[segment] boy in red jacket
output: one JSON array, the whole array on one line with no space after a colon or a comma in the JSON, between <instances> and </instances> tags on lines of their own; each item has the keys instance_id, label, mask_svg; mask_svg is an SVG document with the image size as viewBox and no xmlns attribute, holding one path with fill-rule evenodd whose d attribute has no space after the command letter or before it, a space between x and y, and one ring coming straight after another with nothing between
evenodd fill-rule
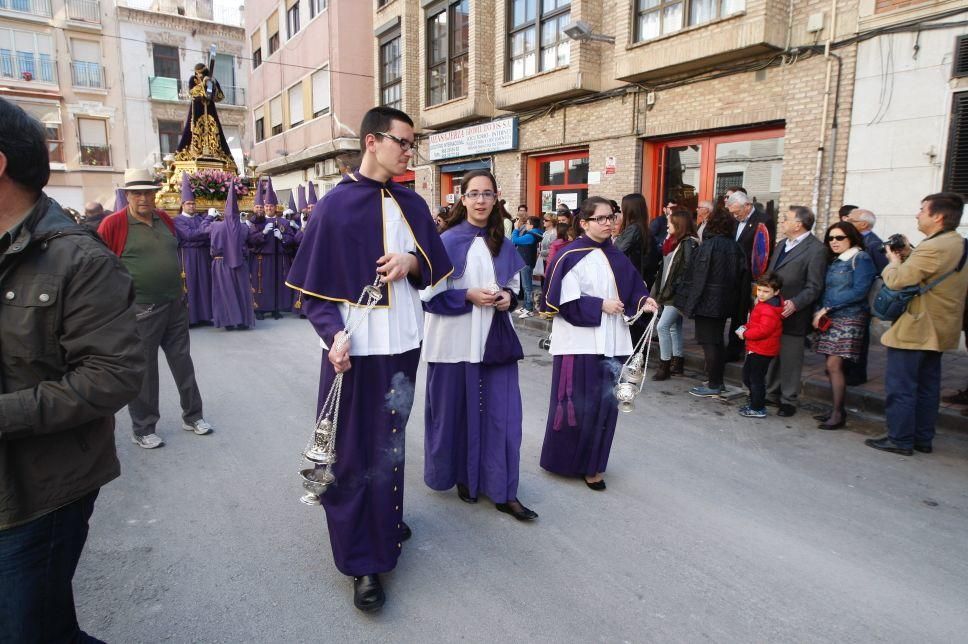
<instances>
[{"instance_id":1,"label":"boy in red jacket","mask_svg":"<svg viewBox=\"0 0 968 644\"><path fill-rule=\"evenodd\" d=\"M783 302L779 294L782 284L782 279L773 273L765 273L756 280L756 292L757 302L751 313L747 324L738 328L735 333L739 338L745 340L747 353L743 370L743 382L750 390L750 403L739 410L740 415L749 418L763 418L767 415L765 407L765 383L767 371L773 358L779 354L783 322L782 312Z\"/></svg>"}]
</instances>

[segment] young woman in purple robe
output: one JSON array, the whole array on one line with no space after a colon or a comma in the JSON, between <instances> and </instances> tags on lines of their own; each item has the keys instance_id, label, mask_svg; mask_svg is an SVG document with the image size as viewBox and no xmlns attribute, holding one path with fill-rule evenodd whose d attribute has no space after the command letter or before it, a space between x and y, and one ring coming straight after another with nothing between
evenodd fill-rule
<instances>
[{"instance_id":1,"label":"young woman in purple robe","mask_svg":"<svg viewBox=\"0 0 968 644\"><path fill-rule=\"evenodd\" d=\"M560 475L582 477L589 488L600 492L606 488L603 478L617 421L617 402L612 392L622 365L633 349L630 331L623 315L632 316L641 308L655 313L657 307L636 267L611 241L612 228L616 218L608 201L600 197L591 197L581 204L577 222L581 235L556 257L547 272L549 278L546 305L554 314L550 350L554 358L550 406L540 463L542 468Z\"/></svg>"},{"instance_id":2,"label":"young woman in purple robe","mask_svg":"<svg viewBox=\"0 0 968 644\"><path fill-rule=\"evenodd\" d=\"M456 485L459 498L468 503L476 503L480 493L494 501L497 509L522 521L533 521L538 515L519 502L517 495L522 427L522 410L517 363L524 355L509 316L524 262L504 234L503 217L496 207L497 187L491 172L478 169L465 175L461 184L462 199L448 215L441 237L455 271L445 280L420 292L425 313L423 357L428 363L425 408L425 483L434 490L448 490Z\"/></svg>"}]
</instances>

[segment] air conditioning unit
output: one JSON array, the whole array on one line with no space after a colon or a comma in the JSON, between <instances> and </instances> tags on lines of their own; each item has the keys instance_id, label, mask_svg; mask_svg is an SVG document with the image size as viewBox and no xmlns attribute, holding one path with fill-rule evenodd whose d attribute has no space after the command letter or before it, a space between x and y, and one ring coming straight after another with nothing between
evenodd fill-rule
<instances>
[{"instance_id":1,"label":"air conditioning unit","mask_svg":"<svg viewBox=\"0 0 968 644\"><path fill-rule=\"evenodd\" d=\"M321 178L338 174L339 170L337 163L335 159L329 158L314 164L314 172L316 178Z\"/></svg>"}]
</instances>

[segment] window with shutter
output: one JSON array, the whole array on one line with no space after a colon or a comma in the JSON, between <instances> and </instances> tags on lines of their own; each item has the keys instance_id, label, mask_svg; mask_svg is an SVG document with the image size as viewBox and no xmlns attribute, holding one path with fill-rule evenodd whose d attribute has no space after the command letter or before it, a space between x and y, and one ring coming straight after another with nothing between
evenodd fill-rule
<instances>
[{"instance_id":1,"label":"window with shutter","mask_svg":"<svg viewBox=\"0 0 968 644\"><path fill-rule=\"evenodd\" d=\"M288 96L289 108L290 128L298 125L302 123L304 119L302 82L289 89Z\"/></svg>"},{"instance_id":2,"label":"window with shutter","mask_svg":"<svg viewBox=\"0 0 968 644\"><path fill-rule=\"evenodd\" d=\"M953 97L952 115L950 125L948 146L943 185L944 190L958 193L964 196L968 196L968 92L957 92Z\"/></svg>"},{"instance_id":3,"label":"window with shutter","mask_svg":"<svg viewBox=\"0 0 968 644\"><path fill-rule=\"evenodd\" d=\"M274 135L280 134L283 130L282 101L281 95L270 100L270 120L271 134Z\"/></svg>"},{"instance_id":4,"label":"window with shutter","mask_svg":"<svg viewBox=\"0 0 968 644\"><path fill-rule=\"evenodd\" d=\"M953 75L955 78L968 76L968 35L957 36L956 43L953 70Z\"/></svg>"},{"instance_id":5,"label":"window with shutter","mask_svg":"<svg viewBox=\"0 0 968 644\"><path fill-rule=\"evenodd\" d=\"M329 72L328 68L324 68L312 74L312 101L313 117L317 117L329 111L330 107L330 85Z\"/></svg>"}]
</instances>

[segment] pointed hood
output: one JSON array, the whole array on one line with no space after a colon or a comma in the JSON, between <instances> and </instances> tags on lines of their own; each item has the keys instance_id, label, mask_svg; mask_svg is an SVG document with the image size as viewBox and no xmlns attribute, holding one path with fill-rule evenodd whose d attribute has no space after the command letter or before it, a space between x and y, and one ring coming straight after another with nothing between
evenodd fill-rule
<instances>
[{"instance_id":1,"label":"pointed hood","mask_svg":"<svg viewBox=\"0 0 968 644\"><path fill-rule=\"evenodd\" d=\"M308 189L307 204L311 207L315 205L318 201L313 181L308 181Z\"/></svg>"},{"instance_id":2,"label":"pointed hood","mask_svg":"<svg viewBox=\"0 0 968 644\"><path fill-rule=\"evenodd\" d=\"M308 204L306 198L305 190L304 186L300 184L297 188L297 201L298 209L300 212L306 208Z\"/></svg>"},{"instance_id":3,"label":"pointed hood","mask_svg":"<svg viewBox=\"0 0 968 644\"><path fill-rule=\"evenodd\" d=\"M237 201L236 193L234 189L229 189L224 214L224 226L231 233L226 237L231 242L225 244L224 251L224 260L229 267L236 268L242 266L245 260L242 245L233 242L237 237L237 232L242 226Z\"/></svg>"},{"instance_id":4,"label":"pointed hood","mask_svg":"<svg viewBox=\"0 0 968 644\"><path fill-rule=\"evenodd\" d=\"M114 212L118 212L126 208L128 204L125 191L121 188L117 188L115 192L115 198Z\"/></svg>"},{"instance_id":5,"label":"pointed hood","mask_svg":"<svg viewBox=\"0 0 968 644\"><path fill-rule=\"evenodd\" d=\"M293 212L296 212L296 206L294 193L290 191L287 209Z\"/></svg>"},{"instance_id":6,"label":"pointed hood","mask_svg":"<svg viewBox=\"0 0 968 644\"><path fill-rule=\"evenodd\" d=\"M263 187L263 183L261 179L257 179L255 187L254 205L259 206L264 206Z\"/></svg>"},{"instance_id":7,"label":"pointed hood","mask_svg":"<svg viewBox=\"0 0 968 644\"><path fill-rule=\"evenodd\" d=\"M265 189L265 194L264 205L274 207L278 205L278 198L273 188L272 184L271 177L269 177L266 184Z\"/></svg>"},{"instance_id":8,"label":"pointed hood","mask_svg":"<svg viewBox=\"0 0 968 644\"><path fill-rule=\"evenodd\" d=\"M190 183L188 172L183 172L181 186L181 202L191 201L195 202L195 196Z\"/></svg>"}]
</instances>

